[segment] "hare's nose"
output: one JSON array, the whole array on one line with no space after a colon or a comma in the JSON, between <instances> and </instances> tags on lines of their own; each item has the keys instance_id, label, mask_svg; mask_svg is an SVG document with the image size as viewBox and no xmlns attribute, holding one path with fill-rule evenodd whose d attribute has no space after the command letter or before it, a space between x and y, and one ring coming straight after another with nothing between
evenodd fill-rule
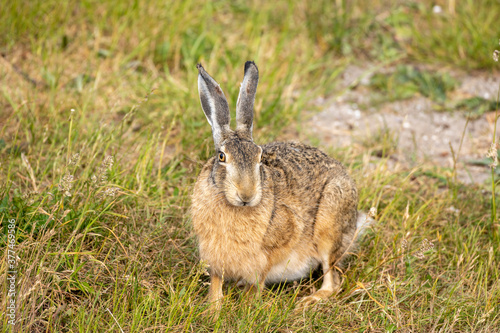
<instances>
[{"instance_id":1,"label":"hare's nose","mask_svg":"<svg viewBox=\"0 0 500 333\"><path fill-rule=\"evenodd\" d=\"M238 193L238 197L240 200L243 206L245 206L249 204L255 196L254 194L250 194L250 195L246 193Z\"/></svg>"}]
</instances>

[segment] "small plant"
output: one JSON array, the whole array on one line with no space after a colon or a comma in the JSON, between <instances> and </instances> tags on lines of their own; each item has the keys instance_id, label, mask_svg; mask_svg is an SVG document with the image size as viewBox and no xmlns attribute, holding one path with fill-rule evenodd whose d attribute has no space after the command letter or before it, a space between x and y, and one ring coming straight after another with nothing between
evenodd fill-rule
<instances>
[{"instance_id":1,"label":"small plant","mask_svg":"<svg viewBox=\"0 0 500 333\"><path fill-rule=\"evenodd\" d=\"M382 91L390 100L394 100L410 98L418 94L429 98L438 103L445 103L447 92L455 88L457 84L447 73L443 74L422 70L414 66L406 65L399 65L394 72L390 74L380 73L375 74L371 79L370 85L377 90Z\"/></svg>"},{"instance_id":2,"label":"small plant","mask_svg":"<svg viewBox=\"0 0 500 333\"><path fill-rule=\"evenodd\" d=\"M460 100L452 105L451 109L463 110L467 112L467 117L474 118L472 119L478 118L484 114L485 112L494 111L497 109L497 101L493 100L486 99L481 97L476 96L474 97L468 98Z\"/></svg>"},{"instance_id":3,"label":"small plant","mask_svg":"<svg viewBox=\"0 0 500 333\"><path fill-rule=\"evenodd\" d=\"M380 158L385 158L390 156L396 151L398 144L398 135L387 127L383 127L376 130L373 134L366 138L362 140L361 144L366 148L371 150L373 155Z\"/></svg>"}]
</instances>

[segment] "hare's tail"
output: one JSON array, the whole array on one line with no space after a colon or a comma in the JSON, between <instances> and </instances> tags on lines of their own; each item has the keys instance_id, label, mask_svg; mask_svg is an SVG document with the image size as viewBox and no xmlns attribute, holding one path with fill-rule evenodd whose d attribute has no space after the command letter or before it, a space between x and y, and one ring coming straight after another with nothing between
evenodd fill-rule
<instances>
[{"instance_id":1,"label":"hare's tail","mask_svg":"<svg viewBox=\"0 0 500 333\"><path fill-rule=\"evenodd\" d=\"M343 265L343 262L346 258L355 253L359 251L359 242L368 229L376 222L374 219L367 214L361 211L358 211L358 215L356 223L356 229L353 233L345 235L343 239L342 248L344 253L341 258L337 262L338 264Z\"/></svg>"},{"instance_id":2,"label":"hare's tail","mask_svg":"<svg viewBox=\"0 0 500 333\"><path fill-rule=\"evenodd\" d=\"M356 225L356 239L358 240L363 236L367 229L373 225L376 221L370 216L362 211L358 211L358 215Z\"/></svg>"}]
</instances>

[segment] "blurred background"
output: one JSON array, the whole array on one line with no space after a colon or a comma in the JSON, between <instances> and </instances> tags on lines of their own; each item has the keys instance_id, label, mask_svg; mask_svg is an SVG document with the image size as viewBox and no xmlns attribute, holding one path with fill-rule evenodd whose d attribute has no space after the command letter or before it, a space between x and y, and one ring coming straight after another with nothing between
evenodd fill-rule
<instances>
[{"instance_id":1,"label":"blurred background","mask_svg":"<svg viewBox=\"0 0 500 333\"><path fill-rule=\"evenodd\" d=\"M178 153L179 145L194 144L204 151L210 146L209 130L196 100L196 63L201 62L222 86L230 102L235 104L245 60L257 61L261 75L255 118L258 138L275 139L291 128L305 135L311 127L327 145L340 146L355 143L367 146L374 136L387 141L378 150L397 149L410 150L413 155L397 157L407 162L419 161L425 155L447 166L451 163L447 138L458 147L467 115L476 119L495 109L498 86L492 54L498 46L498 23L500 7L496 1L337 1L306 2L284 1L265 2L215 1L211 2L183 1L35 1L3 2L1 14L1 71L5 81L2 124L17 110L30 125L32 141L42 133L49 115L53 121L46 133L63 133L67 123L56 120L67 118L69 110L89 126L96 123L115 124L121 121L130 110L148 95L148 101L135 109L131 118L136 134L123 139L147 136L156 131L171 129L168 145L172 154ZM472 157L474 151L487 149L487 143L465 143L464 152ZM483 136L493 122L485 119L468 136ZM309 121L313 110L334 109ZM475 181L462 174L463 181Z\"/></svg>"},{"instance_id":2,"label":"blurred background","mask_svg":"<svg viewBox=\"0 0 500 333\"><path fill-rule=\"evenodd\" d=\"M499 65L492 56L500 47L500 4L495 0L392 1L388 0L244 1L92 1L0 1L0 159L0 211L4 219L15 217L18 221L19 281L19 327L31 331L72 331L82 327L93 327L90 331L116 331L119 325L127 331L213 330L203 319L206 276L197 267L198 258L188 215L191 187L204 161L213 154L211 131L199 104L196 63L200 63L221 84L233 114L246 60L254 60L259 67L260 79L255 106L254 137L257 144L278 140L300 140L321 147L346 165L360 186L360 209L378 208L385 231L372 233L358 263L346 275L341 302L320 313L318 327L395 331L414 324L417 330L443 329L486 330L500 320L483 317L498 307L498 272L490 271L500 254L488 250L498 239L495 191L497 171L489 165L497 159L494 137L499 86ZM271 300L260 308L268 319L258 320L233 303L214 330L234 330L240 325L254 325L255 331L285 329L284 321L299 330L313 328L289 312L296 290L288 286L281 301ZM369 319L354 316L355 302L368 298L369 291L356 283L376 281L386 271L420 309L398 304L389 312ZM404 240L418 252L422 239L448 243L425 264L410 256L400 264L392 259ZM469 284L455 304L435 303L425 295L435 293L435 285L460 283L466 278ZM466 258L481 257L483 261L466 277L452 274L437 279L438 271L447 271L447 263L467 263L456 254L466 247ZM380 304L390 304L386 291L375 288L369 296L377 300L358 311L367 314ZM478 293L493 294L486 305L477 305ZM421 287L415 276L431 281L428 289ZM466 309L461 314L454 311L458 303ZM438 318L433 307L443 310ZM299 292L307 293L313 282Z\"/></svg>"}]
</instances>

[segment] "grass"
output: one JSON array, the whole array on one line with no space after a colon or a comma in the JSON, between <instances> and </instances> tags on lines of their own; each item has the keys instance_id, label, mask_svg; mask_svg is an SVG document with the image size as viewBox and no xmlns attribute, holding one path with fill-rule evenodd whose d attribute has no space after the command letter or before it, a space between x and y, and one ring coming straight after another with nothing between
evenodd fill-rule
<instances>
[{"instance_id":1,"label":"grass","mask_svg":"<svg viewBox=\"0 0 500 333\"><path fill-rule=\"evenodd\" d=\"M255 138L257 143L300 136L311 97L337 93L339 77L349 64L369 61L378 64L417 62L471 70L494 70L491 54L499 38L490 26L499 21L500 10L494 1L467 2L453 7L455 1L449 0L441 15L432 14L432 2L353 1L269 2L134 1L97 1L64 2L50 0L29 2L3 2L0 12L1 89L0 136L0 247L6 248L8 220L16 219L16 254L18 258L16 332L104 332L225 331L285 332L308 331L394 331L492 332L500 326L499 241L494 235L496 216L492 214L491 190L454 183L451 170L426 167L390 173L384 164L393 139L381 134L379 143L330 152L347 166L360 187L360 209L378 208L378 222L362 241L359 253L349 261L340 295L302 313L295 311L295 300L318 288L317 276L299 283L274 286L259 300L250 300L231 284L220 317L214 324L209 320L205 300L208 278L199 261L188 212L192 185L204 161L213 153L210 129L198 103L196 63L200 62L222 85L233 111L245 60L255 60L262 74L256 101ZM7 254L4 250L0 267L2 293L6 296ZM2 309L1 320L2 331L14 331ZM422 252L424 239L433 243L434 248ZM2 297L1 305L4 310L7 298Z\"/></svg>"},{"instance_id":2,"label":"grass","mask_svg":"<svg viewBox=\"0 0 500 333\"><path fill-rule=\"evenodd\" d=\"M428 97L434 101L443 103L447 98L446 93L456 87L456 83L447 73L443 74L433 73L429 71L422 71L410 66L398 66L395 71L390 76L386 73L377 73L372 76L370 84L375 89L381 91L385 94L389 94L386 98L390 100L399 100L412 97L417 94Z\"/></svg>"}]
</instances>

